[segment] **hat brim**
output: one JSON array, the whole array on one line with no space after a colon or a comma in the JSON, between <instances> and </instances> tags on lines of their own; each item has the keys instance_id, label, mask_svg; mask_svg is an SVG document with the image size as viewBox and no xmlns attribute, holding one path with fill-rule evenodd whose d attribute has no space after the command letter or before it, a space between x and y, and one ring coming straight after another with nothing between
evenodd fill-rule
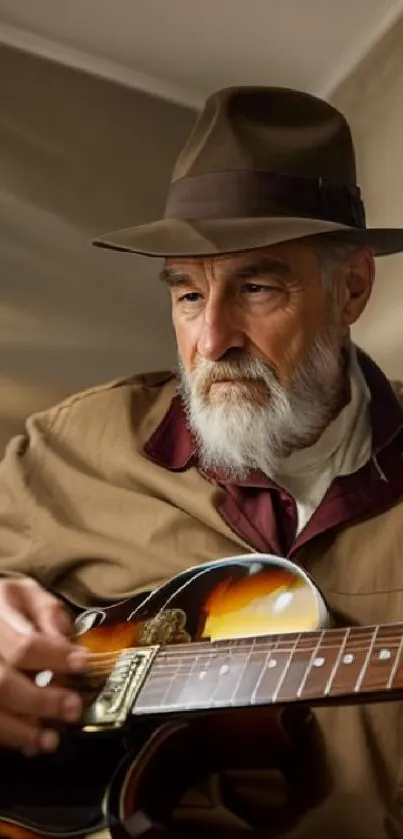
<instances>
[{"instance_id":1,"label":"hat brim","mask_svg":"<svg viewBox=\"0 0 403 839\"><path fill-rule=\"evenodd\" d=\"M170 218L135 227L122 229L100 236L92 242L95 246L153 257L168 257L203 256L230 253L265 247L287 241L318 235L343 233L356 241L372 248L376 256L389 255L403 251L403 229L390 228L360 229L316 219L282 217L272 217L183 220Z\"/></svg>"}]
</instances>

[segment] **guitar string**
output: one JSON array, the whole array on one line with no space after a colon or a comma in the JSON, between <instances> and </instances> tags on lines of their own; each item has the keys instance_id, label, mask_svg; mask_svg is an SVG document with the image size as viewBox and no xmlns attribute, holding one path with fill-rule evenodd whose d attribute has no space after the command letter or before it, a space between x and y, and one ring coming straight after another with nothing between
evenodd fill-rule
<instances>
[{"instance_id":1,"label":"guitar string","mask_svg":"<svg viewBox=\"0 0 403 839\"><path fill-rule=\"evenodd\" d=\"M272 649L274 643L278 644L275 649L281 652L291 652L294 648L295 636L290 634L290 639L275 634L271 636L257 636L253 639L231 639L220 641L207 642L199 641L194 642L163 645L158 645L160 656L189 654L199 646L199 654L207 654L225 652L241 653L253 645L253 651L266 653ZM149 647L145 645L131 646L103 652L94 652L89 649L91 660L104 659L108 656L112 659L122 654L134 652L138 650L145 651L153 647L152 643ZM399 644L403 638L401 633L379 636L376 642L376 648L383 648L388 644ZM351 641L348 645L349 649L367 650L366 639L360 635L357 639L351 634ZM325 636L321 645L320 649L338 649L344 637L344 633L339 642ZM297 651L313 652L317 645L317 641L311 645L301 645ZM372 640L372 633L368 633L368 641ZM302 632L300 641L304 642L304 633Z\"/></svg>"},{"instance_id":2,"label":"guitar string","mask_svg":"<svg viewBox=\"0 0 403 839\"><path fill-rule=\"evenodd\" d=\"M160 672L167 673L169 667L176 668L178 664L178 657L181 661L182 666L187 664L193 666L196 662L201 665L211 658L221 658L222 653L224 656L243 657L253 655L255 660L261 654L262 659L273 652L273 647L260 647L249 652L234 651L232 647L199 651L196 655L190 649L165 651L163 647L153 663L153 673ZM115 655L101 654L103 660L93 662L90 658L88 670L91 676L107 676L117 661L121 653L117 651ZM275 651L277 660L281 654L288 656L293 652L292 661L298 659L298 653L308 657L315 651L315 647L307 647L296 649L292 647L282 648L277 647ZM368 654L368 647L349 644L345 650L345 655ZM375 653L394 645L383 638L383 643L374 646L370 661L372 668L376 660ZM317 650L318 658L324 657L327 651L331 652L339 650L339 645L325 645ZM391 652L391 658L381 662L385 666L386 662L391 663L393 656L397 652L397 648ZM136 652L136 648L128 648L125 652ZM397 641L393 642L398 646Z\"/></svg>"}]
</instances>

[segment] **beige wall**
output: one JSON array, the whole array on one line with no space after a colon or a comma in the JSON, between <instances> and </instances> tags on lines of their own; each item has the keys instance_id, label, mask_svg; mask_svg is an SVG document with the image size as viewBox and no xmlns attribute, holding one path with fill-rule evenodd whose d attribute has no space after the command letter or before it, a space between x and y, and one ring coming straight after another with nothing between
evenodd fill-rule
<instances>
[{"instance_id":1,"label":"beige wall","mask_svg":"<svg viewBox=\"0 0 403 839\"><path fill-rule=\"evenodd\" d=\"M344 111L351 124L356 147L359 178L367 208L367 221L370 226L403 227L403 17L384 38L360 66L333 95L333 102ZM355 340L362 345L391 376L403 379L403 256L398 255L377 260L377 277L373 296L367 310L354 331Z\"/></svg>"},{"instance_id":2,"label":"beige wall","mask_svg":"<svg viewBox=\"0 0 403 839\"><path fill-rule=\"evenodd\" d=\"M0 450L30 412L54 402L63 395L128 372L166 367L175 359L167 295L156 279L159 262L90 247L91 238L100 232L154 218L162 212L172 165L195 117L190 110L0 46L0 350Z\"/></svg>"}]
</instances>

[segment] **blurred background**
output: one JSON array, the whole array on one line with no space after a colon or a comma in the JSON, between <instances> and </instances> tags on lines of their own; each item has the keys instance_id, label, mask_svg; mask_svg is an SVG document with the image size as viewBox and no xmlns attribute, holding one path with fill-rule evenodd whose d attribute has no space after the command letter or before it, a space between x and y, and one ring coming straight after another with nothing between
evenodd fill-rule
<instances>
[{"instance_id":1,"label":"blurred background","mask_svg":"<svg viewBox=\"0 0 403 839\"><path fill-rule=\"evenodd\" d=\"M98 233L151 220L162 213L172 166L205 97L216 88L239 84L270 84L296 87L326 97L344 111L351 125L356 146L358 172L370 225L403 227L403 0L204 0L200 3L181 0L33 0L0 0L0 455L8 438L21 429L27 414L47 406L74 391L132 372L170 368L175 356L167 295L156 279L160 266L157 261L94 249L90 241ZM403 256L380 259L375 292L370 306L353 336L393 378L403 378Z\"/></svg>"}]
</instances>

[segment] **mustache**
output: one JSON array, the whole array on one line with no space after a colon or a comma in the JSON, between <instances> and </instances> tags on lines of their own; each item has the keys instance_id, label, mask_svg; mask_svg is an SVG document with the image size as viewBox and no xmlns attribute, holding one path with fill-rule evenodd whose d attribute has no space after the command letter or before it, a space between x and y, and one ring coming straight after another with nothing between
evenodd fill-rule
<instances>
[{"instance_id":1,"label":"mustache","mask_svg":"<svg viewBox=\"0 0 403 839\"><path fill-rule=\"evenodd\" d=\"M246 353L237 354L218 361L211 361L198 356L193 369L192 376L197 382L205 387L209 387L212 384L222 381L237 381L241 379L246 380L257 381L262 380L266 382L278 381L275 369L268 362Z\"/></svg>"}]
</instances>

